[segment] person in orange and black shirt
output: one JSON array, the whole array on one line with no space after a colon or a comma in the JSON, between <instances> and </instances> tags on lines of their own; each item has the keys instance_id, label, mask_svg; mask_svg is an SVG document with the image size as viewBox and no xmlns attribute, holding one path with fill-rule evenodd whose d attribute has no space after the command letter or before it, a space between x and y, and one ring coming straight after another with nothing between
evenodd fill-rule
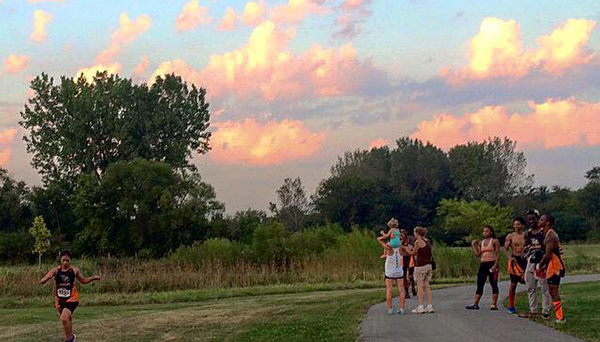
<instances>
[{"instance_id":1,"label":"person in orange and black shirt","mask_svg":"<svg viewBox=\"0 0 600 342\"><path fill-rule=\"evenodd\" d=\"M79 303L79 293L75 282L76 278L82 284L86 284L100 279L99 275L87 278L82 275L79 269L71 266L72 254L68 249L60 252L59 256L61 265L50 270L40 281L40 285L44 285L49 280L54 278L55 282L54 296L55 300L55 306L59 313L61 322L65 333L66 342L74 342L76 337L72 332L72 316Z\"/></svg>"},{"instance_id":2,"label":"person in orange and black shirt","mask_svg":"<svg viewBox=\"0 0 600 342\"><path fill-rule=\"evenodd\" d=\"M553 228L554 224L554 217L549 214L543 214L539 223L544 232L544 237L545 252L538 266L538 271L541 276L545 276L552 299L555 312L556 323L565 323L562 305L562 301L559 292L560 279L565 276L565 268L562 247L560 243L559 236Z\"/></svg>"},{"instance_id":3,"label":"person in orange and black shirt","mask_svg":"<svg viewBox=\"0 0 600 342\"><path fill-rule=\"evenodd\" d=\"M504 251L508 261L507 272L510 276L511 283L509 293L509 306L507 310L509 314L516 314L515 301L515 297L517 285L518 283L525 284L524 274L527 266L527 262L524 256L525 242L525 234L524 230L527 222L521 217L516 217L513 221L514 232L508 234L505 240Z\"/></svg>"}]
</instances>

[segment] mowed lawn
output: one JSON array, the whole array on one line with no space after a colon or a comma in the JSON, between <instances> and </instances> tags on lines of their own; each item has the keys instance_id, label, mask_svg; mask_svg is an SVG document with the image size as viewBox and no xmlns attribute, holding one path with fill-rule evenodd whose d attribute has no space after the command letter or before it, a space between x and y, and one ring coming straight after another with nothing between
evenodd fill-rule
<instances>
[{"instance_id":1,"label":"mowed lawn","mask_svg":"<svg viewBox=\"0 0 600 342\"><path fill-rule=\"evenodd\" d=\"M600 282L589 282L585 283L567 284L560 286L560 294L563 302L564 312L566 323L561 325L554 324L554 313L552 310L552 320L548 321L537 319L537 321L568 334L576 336L589 341L600 341ZM519 293L517 297L517 308L519 312L528 310L528 304L526 293ZM505 302L506 307L509 302ZM539 302L541 304L541 297Z\"/></svg>"},{"instance_id":2,"label":"mowed lawn","mask_svg":"<svg viewBox=\"0 0 600 342\"><path fill-rule=\"evenodd\" d=\"M75 313L74 324L75 333L81 341L245 341L352 341L358 339L360 322L370 306L384 300L384 289L358 289L354 290L326 291L295 294L273 295L233 298L186 303L113 306L80 306ZM0 309L0 341L62 341L62 331L57 314L53 308L36 306L27 308Z\"/></svg>"}]
</instances>

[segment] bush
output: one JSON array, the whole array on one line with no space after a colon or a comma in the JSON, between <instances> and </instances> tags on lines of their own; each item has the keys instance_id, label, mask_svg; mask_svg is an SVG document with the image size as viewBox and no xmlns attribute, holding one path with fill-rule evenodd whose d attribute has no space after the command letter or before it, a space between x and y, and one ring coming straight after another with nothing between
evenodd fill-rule
<instances>
[{"instance_id":1,"label":"bush","mask_svg":"<svg viewBox=\"0 0 600 342\"><path fill-rule=\"evenodd\" d=\"M181 246L174 252L170 254L169 259L176 262L183 263L191 263L197 265L207 262L231 264L237 261L241 258L241 247L238 243L233 243L227 239L221 238L217 238L213 239L210 239L203 242L197 241L190 246Z\"/></svg>"},{"instance_id":2,"label":"bush","mask_svg":"<svg viewBox=\"0 0 600 342\"><path fill-rule=\"evenodd\" d=\"M338 224L331 224L316 228L307 229L294 233L290 238L290 254L299 259L308 257L321 255L325 251L335 246L337 242L337 238L344 234L343 228Z\"/></svg>"},{"instance_id":3,"label":"bush","mask_svg":"<svg viewBox=\"0 0 600 342\"><path fill-rule=\"evenodd\" d=\"M254 258L260 263L266 263L275 262L278 266L288 262L291 255L289 233L283 224L277 221L271 220L258 226L254 232L252 247L252 251L254 254Z\"/></svg>"},{"instance_id":4,"label":"bush","mask_svg":"<svg viewBox=\"0 0 600 342\"><path fill-rule=\"evenodd\" d=\"M25 229L20 229L9 232L4 232L0 231L0 260L4 260L12 262L23 262L32 259L33 241L31 237Z\"/></svg>"},{"instance_id":5,"label":"bush","mask_svg":"<svg viewBox=\"0 0 600 342\"><path fill-rule=\"evenodd\" d=\"M591 226L585 217L575 214L567 212L558 212L554 214L556 221L555 227L561 241L585 240L587 237L587 235L591 228Z\"/></svg>"}]
</instances>

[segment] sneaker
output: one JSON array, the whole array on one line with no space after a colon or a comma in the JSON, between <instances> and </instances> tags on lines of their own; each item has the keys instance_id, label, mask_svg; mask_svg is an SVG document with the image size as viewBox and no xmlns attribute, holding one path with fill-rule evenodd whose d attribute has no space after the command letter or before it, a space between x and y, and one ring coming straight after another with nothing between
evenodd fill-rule
<instances>
[{"instance_id":1,"label":"sneaker","mask_svg":"<svg viewBox=\"0 0 600 342\"><path fill-rule=\"evenodd\" d=\"M516 308L512 307L510 307L507 309L507 313L510 314L516 314Z\"/></svg>"},{"instance_id":2,"label":"sneaker","mask_svg":"<svg viewBox=\"0 0 600 342\"><path fill-rule=\"evenodd\" d=\"M389 315L393 315L394 313L393 309L389 308L387 311L388 316Z\"/></svg>"},{"instance_id":3,"label":"sneaker","mask_svg":"<svg viewBox=\"0 0 600 342\"><path fill-rule=\"evenodd\" d=\"M425 309L421 305L419 306L415 309L412 310L412 313L415 314L422 314L426 313Z\"/></svg>"},{"instance_id":4,"label":"sneaker","mask_svg":"<svg viewBox=\"0 0 600 342\"><path fill-rule=\"evenodd\" d=\"M405 310L402 308L401 308L397 310L396 311L395 313L399 315L403 315L405 314Z\"/></svg>"},{"instance_id":5,"label":"sneaker","mask_svg":"<svg viewBox=\"0 0 600 342\"><path fill-rule=\"evenodd\" d=\"M478 305L477 304L473 304L469 306L464 307L468 310L478 310L480 309Z\"/></svg>"},{"instance_id":6,"label":"sneaker","mask_svg":"<svg viewBox=\"0 0 600 342\"><path fill-rule=\"evenodd\" d=\"M532 312L523 312L518 315L521 318L525 318L534 319L536 317L536 313Z\"/></svg>"},{"instance_id":7,"label":"sneaker","mask_svg":"<svg viewBox=\"0 0 600 342\"><path fill-rule=\"evenodd\" d=\"M428 313L434 313L434 309L433 309L432 305L428 305L425 310L427 314Z\"/></svg>"},{"instance_id":8,"label":"sneaker","mask_svg":"<svg viewBox=\"0 0 600 342\"><path fill-rule=\"evenodd\" d=\"M490 310L495 311L499 310L498 309L497 305L491 305L490 308Z\"/></svg>"},{"instance_id":9,"label":"sneaker","mask_svg":"<svg viewBox=\"0 0 600 342\"><path fill-rule=\"evenodd\" d=\"M410 299L411 297L409 292L407 290L406 293L405 297L406 299Z\"/></svg>"},{"instance_id":10,"label":"sneaker","mask_svg":"<svg viewBox=\"0 0 600 342\"><path fill-rule=\"evenodd\" d=\"M549 313L542 313L542 315L541 316L543 320L550 320L551 316Z\"/></svg>"},{"instance_id":11,"label":"sneaker","mask_svg":"<svg viewBox=\"0 0 600 342\"><path fill-rule=\"evenodd\" d=\"M556 319L555 322L557 324L562 324L566 323L566 320L564 319Z\"/></svg>"},{"instance_id":12,"label":"sneaker","mask_svg":"<svg viewBox=\"0 0 600 342\"><path fill-rule=\"evenodd\" d=\"M73 334L73 335L65 340L65 342L75 342L76 338L76 335Z\"/></svg>"}]
</instances>

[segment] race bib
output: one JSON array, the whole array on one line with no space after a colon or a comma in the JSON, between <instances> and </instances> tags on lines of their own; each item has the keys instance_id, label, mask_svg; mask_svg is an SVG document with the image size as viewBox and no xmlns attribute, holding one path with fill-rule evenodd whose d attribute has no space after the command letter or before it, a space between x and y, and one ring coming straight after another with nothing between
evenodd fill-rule
<instances>
[{"instance_id":1,"label":"race bib","mask_svg":"<svg viewBox=\"0 0 600 342\"><path fill-rule=\"evenodd\" d=\"M70 298L71 296L71 290L66 288L58 288L57 291L57 296L60 298Z\"/></svg>"}]
</instances>

